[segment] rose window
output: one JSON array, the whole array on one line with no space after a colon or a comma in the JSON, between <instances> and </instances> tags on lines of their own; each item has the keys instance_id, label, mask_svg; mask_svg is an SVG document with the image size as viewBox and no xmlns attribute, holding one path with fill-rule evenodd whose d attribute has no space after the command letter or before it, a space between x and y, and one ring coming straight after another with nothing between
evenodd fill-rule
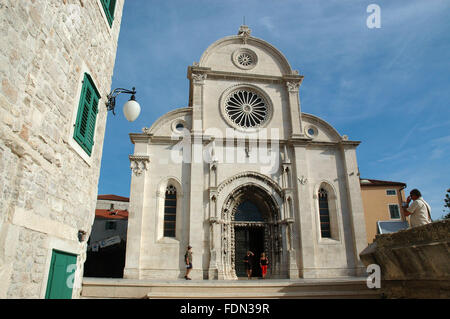
<instances>
[{"instance_id":1,"label":"rose window","mask_svg":"<svg viewBox=\"0 0 450 319\"><path fill-rule=\"evenodd\" d=\"M231 121L240 127L245 128L252 128L261 126L265 122L267 121L269 114L267 104L263 97L252 91L246 90L238 90L230 94L226 100L225 105L225 110L228 117Z\"/></svg>"},{"instance_id":2,"label":"rose window","mask_svg":"<svg viewBox=\"0 0 450 319\"><path fill-rule=\"evenodd\" d=\"M246 67L252 64L253 62L253 60L251 56L247 53L241 53L237 58L238 63L243 66Z\"/></svg>"}]
</instances>

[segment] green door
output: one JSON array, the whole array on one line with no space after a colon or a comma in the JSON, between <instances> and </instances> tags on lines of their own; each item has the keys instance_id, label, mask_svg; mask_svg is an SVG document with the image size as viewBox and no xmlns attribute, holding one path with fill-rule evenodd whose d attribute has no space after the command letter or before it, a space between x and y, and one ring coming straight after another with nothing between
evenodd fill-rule
<instances>
[{"instance_id":1,"label":"green door","mask_svg":"<svg viewBox=\"0 0 450 319\"><path fill-rule=\"evenodd\" d=\"M53 250L52 255L47 286L46 295L46 299L72 299L73 280L76 267L77 256L63 252L59 251Z\"/></svg>"}]
</instances>

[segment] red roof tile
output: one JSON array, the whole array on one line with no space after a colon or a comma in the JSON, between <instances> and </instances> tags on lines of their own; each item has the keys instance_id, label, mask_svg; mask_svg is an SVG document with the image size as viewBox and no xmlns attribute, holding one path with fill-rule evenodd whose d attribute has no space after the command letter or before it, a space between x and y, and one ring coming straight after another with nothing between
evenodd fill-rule
<instances>
[{"instance_id":1,"label":"red roof tile","mask_svg":"<svg viewBox=\"0 0 450 319\"><path fill-rule=\"evenodd\" d=\"M98 200L109 200L114 201L129 202L129 198L116 195L108 194L110 195L98 195Z\"/></svg>"},{"instance_id":2,"label":"red roof tile","mask_svg":"<svg viewBox=\"0 0 450 319\"><path fill-rule=\"evenodd\" d=\"M361 186L400 186L405 187L408 186L404 183L400 182L386 181L371 179L367 179L361 178L360 181ZM364 182L364 181L368 181L369 182Z\"/></svg>"},{"instance_id":3,"label":"red roof tile","mask_svg":"<svg viewBox=\"0 0 450 319\"><path fill-rule=\"evenodd\" d=\"M106 209L96 209L95 214L95 218L102 219L116 219L127 220L128 218L128 211L126 210L115 210L111 211Z\"/></svg>"}]
</instances>

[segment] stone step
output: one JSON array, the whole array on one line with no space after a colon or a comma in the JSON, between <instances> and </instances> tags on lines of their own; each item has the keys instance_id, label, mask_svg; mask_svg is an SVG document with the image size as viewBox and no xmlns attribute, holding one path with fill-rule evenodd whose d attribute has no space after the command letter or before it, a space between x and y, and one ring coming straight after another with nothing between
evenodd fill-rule
<instances>
[{"instance_id":1,"label":"stone step","mask_svg":"<svg viewBox=\"0 0 450 319\"><path fill-rule=\"evenodd\" d=\"M323 299L329 299L333 298L340 299L379 299L381 294L374 292L361 293L357 291L328 291L310 292L294 292L282 293L278 292L268 293L262 292L251 294L253 293L223 293L223 292L211 294L193 293L188 294L188 298L186 293L167 292L160 294L151 292L146 295L147 299L224 299L228 298L233 299L303 299L314 299L318 298Z\"/></svg>"},{"instance_id":2,"label":"stone step","mask_svg":"<svg viewBox=\"0 0 450 319\"><path fill-rule=\"evenodd\" d=\"M369 298L380 298L379 290L371 290L367 288L365 278L348 277L350 278L321 279L277 280L249 280L227 281L186 281L182 280L172 281L139 280L92 278L84 278L81 298L134 298L191 299L199 298L203 299L226 298L248 299L257 298L261 299L270 298Z\"/></svg>"}]
</instances>

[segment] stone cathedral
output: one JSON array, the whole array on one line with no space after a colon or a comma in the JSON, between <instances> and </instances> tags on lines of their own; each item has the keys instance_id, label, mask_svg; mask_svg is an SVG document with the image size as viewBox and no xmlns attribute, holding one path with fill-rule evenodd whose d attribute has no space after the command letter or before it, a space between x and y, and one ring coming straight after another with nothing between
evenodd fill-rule
<instances>
[{"instance_id":1,"label":"stone cathedral","mask_svg":"<svg viewBox=\"0 0 450 319\"><path fill-rule=\"evenodd\" d=\"M328 278L363 275L365 271L358 255L366 247L366 233L356 152L359 142L338 133L330 124L318 117L301 111L299 89L304 77L293 69L283 54L272 45L251 35L251 30L245 25L240 27L237 35L222 38L208 47L198 62L188 67L189 91L189 106L170 111L140 133L131 133L130 138L135 147L130 159L132 171L126 259L124 278L176 280L185 276L184 254L188 245L193 246L193 269L190 275L194 279L231 280L246 276L243 259L248 249L255 253L254 277L259 277L259 256L264 251L269 259L268 278L286 279L307 278Z\"/></svg>"}]
</instances>

